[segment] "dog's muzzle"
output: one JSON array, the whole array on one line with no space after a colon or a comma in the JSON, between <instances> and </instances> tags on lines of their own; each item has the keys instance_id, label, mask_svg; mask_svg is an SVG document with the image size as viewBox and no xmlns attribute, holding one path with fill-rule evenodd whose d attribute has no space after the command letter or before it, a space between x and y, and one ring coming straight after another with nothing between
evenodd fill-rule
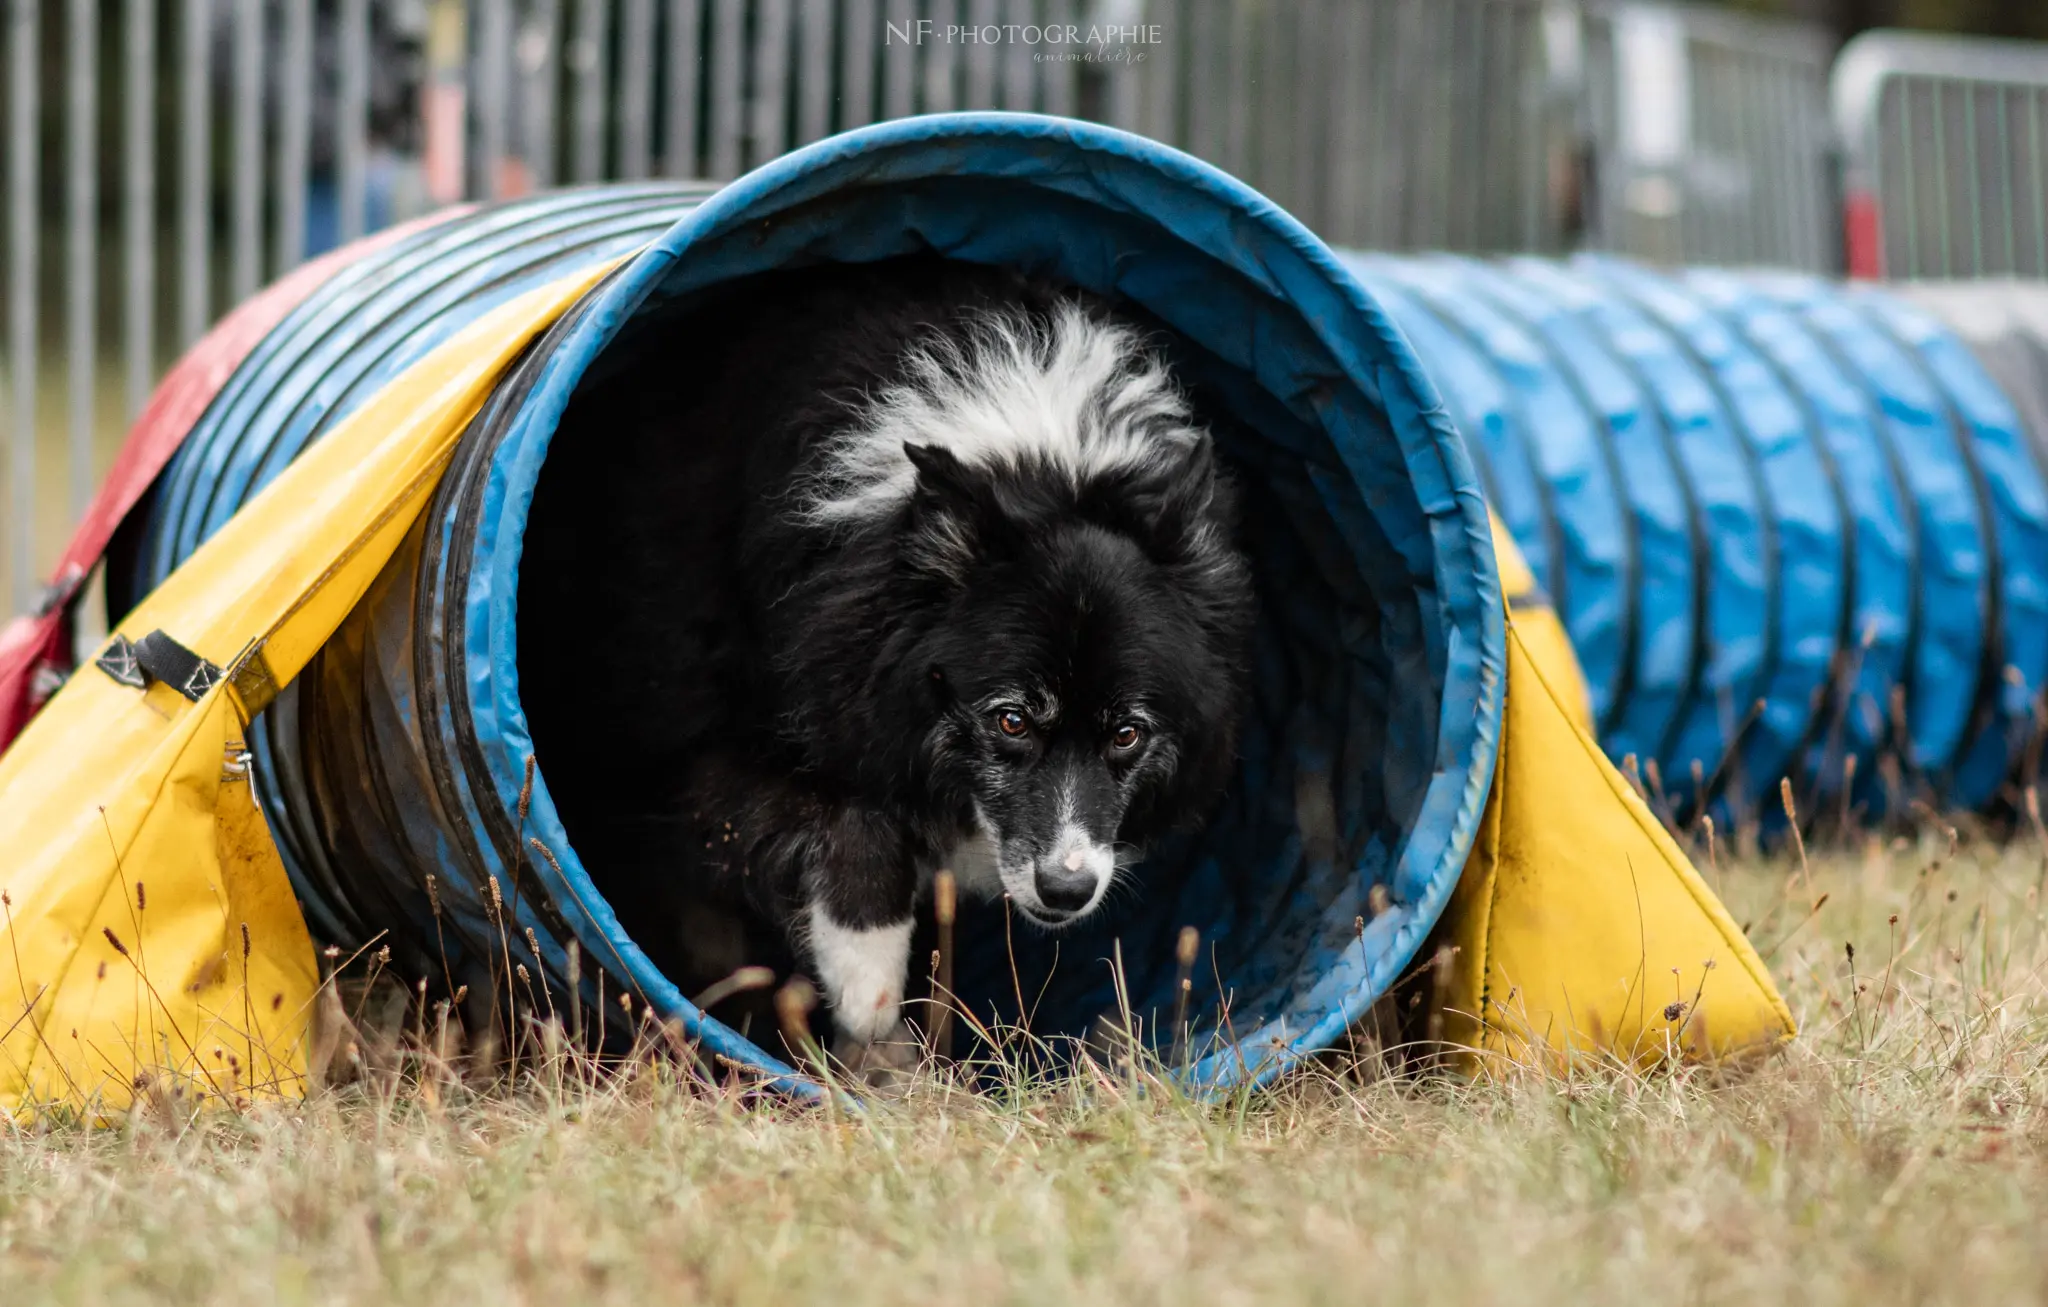
<instances>
[{"instance_id":1,"label":"dog's muzzle","mask_svg":"<svg viewBox=\"0 0 2048 1307\"><path fill-rule=\"evenodd\" d=\"M1110 847L1089 838L1085 832L1070 826L1063 831L1051 850L1037 861L1034 873L1034 888L1045 915L1056 921L1065 921L1084 914L1098 902L1114 874L1114 855Z\"/></svg>"}]
</instances>

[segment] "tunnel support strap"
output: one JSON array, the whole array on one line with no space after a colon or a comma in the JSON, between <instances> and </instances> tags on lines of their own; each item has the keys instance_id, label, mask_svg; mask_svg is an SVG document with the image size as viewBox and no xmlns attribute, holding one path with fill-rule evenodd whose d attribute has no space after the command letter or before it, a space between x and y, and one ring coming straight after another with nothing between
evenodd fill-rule
<instances>
[{"instance_id":1,"label":"tunnel support strap","mask_svg":"<svg viewBox=\"0 0 2048 1307\"><path fill-rule=\"evenodd\" d=\"M158 629L133 642L123 635L115 635L95 664L116 682L137 689L146 689L152 683L163 683L195 704L222 679L222 669Z\"/></svg>"}]
</instances>

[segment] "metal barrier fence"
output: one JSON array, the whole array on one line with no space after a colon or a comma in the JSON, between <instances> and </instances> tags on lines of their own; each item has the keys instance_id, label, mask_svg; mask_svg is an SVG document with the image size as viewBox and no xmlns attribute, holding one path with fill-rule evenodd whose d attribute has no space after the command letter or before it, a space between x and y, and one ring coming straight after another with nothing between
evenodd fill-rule
<instances>
[{"instance_id":1,"label":"metal barrier fence","mask_svg":"<svg viewBox=\"0 0 2048 1307\"><path fill-rule=\"evenodd\" d=\"M1334 242L1365 248L1559 252L1589 246L1669 260L1831 264L1833 220L1822 193L1824 47L1804 28L1687 9L1585 0L1 0L0 170L7 238L0 270L0 476L0 615L33 603L42 569L163 365L228 306L315 251L438 204L581 181L661 175L724 178L835 131L894 116L959 108L1028 109L1098 118L1172 142L1249 179Z\"/></svg>"},{"instance_id":2,"label":"metal barrier fence","mask_svg":"<svg viewBox=\"0 0 2048 1307\"><path fill-rule=\"evenodd\" d=\"M1825 90L1833 42L1822 28L1705 9L1626 5L1588 13L1584 26L1588 138L1597 145L1598 162L1589 246L1669 263L1760 264L1833 271L1837 263L1832 133Z\"/></svg>"},{"instance_id":3,"label":"metal barrier fence","mask_svg":"<svg viewBox=\"0 0 2048 1307\"><path fill-rule=\"evenodd\" d=\"M1238 0L1134 0L1132 8L1170 37L1127 77L1109 78L1102 116L1217 163L1252 182L1334 243L1365 248L1548 252L1591 247L1672 262L1763 263L1831 271L1837 260L1826 77L1833 44L1819 27L1680 5L1523 0L1306 0L1261 4Z\"/></svg>"},{"instance_id":4,"label":"metal barrier fence","mask_svg":"<svg viewBox=\"0 0 2048 1307\"><path fill-rule=\"evenodd\" d=\"M1846 189L1845 219L1849 269L1856 275L1903 278L2008 275L2048 277L2048 45L2024 42L1930 37L1901 32L1862 34L1846 45L1832 75L1833 112L1844 147Z\"/></svg>"},{"instance_id":5,"label":"metal barrier fence","mask_svg":"<svg viewBox=\"0 0 2048 1307\"><path fill-rule=\"evenodd\" d=\"M1544 26L1577 10L1525 0L1312 0L1263 4L1236 0L1144 0L1141 19L1169 38L1126 77L1106 77L1105 118L1200 156L1251 182L1334 243L1386 249L1432 246L1466 250L1559 249L1570 239L1549 189L1552 154L1567 158L1569 117L1559 102Z\"/></svg>"}]
</instances>

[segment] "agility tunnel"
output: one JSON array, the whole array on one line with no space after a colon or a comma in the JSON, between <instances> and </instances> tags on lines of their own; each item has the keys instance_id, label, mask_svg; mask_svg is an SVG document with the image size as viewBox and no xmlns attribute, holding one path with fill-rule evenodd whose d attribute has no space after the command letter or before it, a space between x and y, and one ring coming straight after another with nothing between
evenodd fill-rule
<instances>
[{"instance_id":1,"label":"agility tunnel","mask_svg":"<svg viewBox=\"0 0 2048 1307\"><path fill-rule=\"evenodd\" d=\"M1230 417L1222 451L1247 494L1245 541L1261 592L1254 698L1237 778L1215 820L1148 859L1135 893L1057 938L1012 931L998 904L962 914L957 991L967 1011L1078 1039L1106 1016L1171 1012L1183 991L1174 941L1190 925L1203 942L1186 1079L1205 1090L1264 1081L1336 1042L1438 936L1441 980L1470 1027L1446 1032L1474 1049L1586 1044L1633 1059L1649 1046L1717 1056L1776 1045L1792 1025L1760 962L1655 819L1580 728L1587 693L1561 641L1545 646L1544 586L1562 599L1603 725L1637 696L1617 670L1663 634L1638 598L1637 531L1592 517L1624 487L1608 463L1626 432L1501 419L1473 407L1494 370L1464 324L1430 336L1415 309L1453 275L1484 282L1506 272L1431 262L1363 265L1371 292L1310 233L1243 185L1173 150L1104 128L1020 114L908 119L821 142L718 190L652 184L565 192L449 216L344 255L255 331L226 324L166 384L215 388L202 412L166 405L174 430L138 428L133 466L94 520L123 519L106 562L116 631L0 759L0 842L23 852L7 883L23 1020L8 1028L8 1102L77 1101L88 1083L119 1101L137 1065L162 1065L213 1093L239 1039L241 1088L301 1084L314 936L345 951L390 948L393 966L442 994L492 995L513 966L532 986L509 1001L539 1013L630 994L721 1061L802 1094L814 1081L697 1008L636 942L657 924L620 919L577 851L575 794L603 771L602 729L573 729L607 652L533 658L535 631L573 628L579 583L604 561L576 556L575 500L550 491L605 435L578 421L580 394L688 363L649 349L662 330L772 272L930 255L1032 270L1105 294L1157 324L1182 376ZM1627 985L1649 952L1691 984L1719 959L1712 1028ZM1722 685L1699 654L1724 636L1694 620L1667 713L1689 725ZM1513 622L1508 621L1487 504L1534 556L1533 577L1502 537ZM1777 626L1737 668L1790 685ZM142 976L143 942L178 975ZM1776 599L1755 556L1740 575ZM1585 270L1514 270L1582 282Z\"/></svg>"},{"instance_id":2,"label":"agility tunnel","mask_svg":"<svg viewBox=\"0 0 2048 1307\"><path fill-rule=\"evenodd\" d=\"M1735 819L1781 820L1780 780L1790 779L1805 810L1897 811L1916 799L1938 808L2018 807L2039 749L2041 687L2048 672L2048 498L2043 481L2042 355L2028 352L2017 324L1985 315L2021 293L2010 287L1876 289L1787 274L1690 270L1670 275L1591 256L1567 262L1344 257L1404 330L1472 450L1488 495L1557 605L1584 669L1601 739L1613 758L1633 757L1674 816L1717 798ZM1976 318L1971 341L1950 324Z\"/></svg>"}]
</instances>

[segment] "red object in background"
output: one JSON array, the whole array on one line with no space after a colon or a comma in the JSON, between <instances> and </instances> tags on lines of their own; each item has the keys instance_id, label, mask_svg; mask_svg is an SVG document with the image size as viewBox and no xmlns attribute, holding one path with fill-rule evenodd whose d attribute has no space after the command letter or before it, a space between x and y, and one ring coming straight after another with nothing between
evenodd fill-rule
<instances>
[{"instance_id":1,"label":"red object in background","mask_svg":"<svg viewBox=\"0 0 2048 1307\"><path fill-rule=\"evenodd\" d=\"M462 196L466 167L464 140L467 106L466 92L460 80L430 84L424 91L422 101L424 132L423 170L428 200L433 203L449 203Z\"/></svg>"},{"instance_id":2,"label":"red object in background","mask_svg":"<svg viewBox=\"0 0 2048 1307\"><path fill-rule=\"evenodd\" d=\"M5 749L72 668L73 612L77 600L118 526L142 497L244 358L278 323L340 269L383 246L468 209L446 210L388 229L307 262L230 312L171 368L141 412L91 506L80 521L59 562L49 592L35 613L19 617L0 629L0 752Z\"/></svg>"},{"instance_id":3,"label":"red object in background","mask_svg":"<svg viewBox=\"0 0 2048 1307\"><path fill-rule=\"evenodd\" d=\"M1846 271L1854 279L1875 280L1883 277L1882 227L1879 208L1875 195L1866 190L1857 189L1848 193L1844 200L1843 213Z\"/></svg>"}]
</instances>

